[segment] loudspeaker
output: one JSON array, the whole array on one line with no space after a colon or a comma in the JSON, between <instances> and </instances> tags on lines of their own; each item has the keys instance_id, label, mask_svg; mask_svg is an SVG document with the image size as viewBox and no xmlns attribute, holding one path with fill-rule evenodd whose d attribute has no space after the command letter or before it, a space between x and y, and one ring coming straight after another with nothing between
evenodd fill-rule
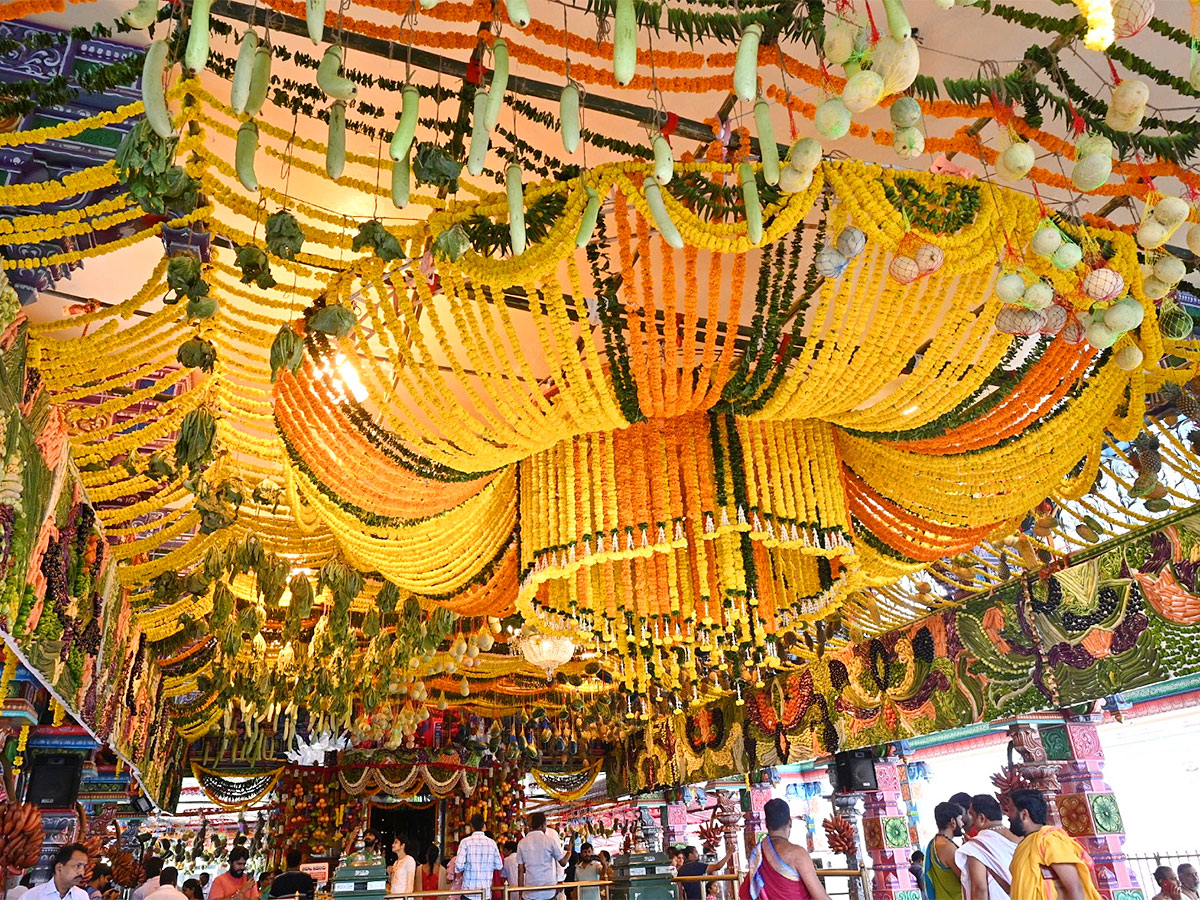
<instances>
[{"instance_id":1,"label":"loudspeaker","mask_svg":"<svg viewBox=\"0 0 1200 900\"><path fill-rule=\"evenodd\" d=\"M130 798L130 804L134 812L144 815L148 814L154 809L152 804L145 796L140 795Z\"/></svg>"},{"instance_id":2,"label":"loudspeaker","mask_svg":"<svg viewBox=\"0 0 1200 900\"><path fill-rule=\"evenodd\" d=\"M834 755L834 772L837 783L835 789L842 793L850 793L877 790L877 784L873 756L869 749L860 749L840 752Z\"/></svg>"},{"instance_id":3,"label":"loudspeaker","mask_svg":"<svg viewBox=\"0 0 1200 900\"><path fill-rule=\"evenodd\" d=\"M69 809L74 806L79 790L83 758L79 755L67 753L39 754L33 759L28 786L27 801L45 809Z\"/></svg>"}]
</instances>

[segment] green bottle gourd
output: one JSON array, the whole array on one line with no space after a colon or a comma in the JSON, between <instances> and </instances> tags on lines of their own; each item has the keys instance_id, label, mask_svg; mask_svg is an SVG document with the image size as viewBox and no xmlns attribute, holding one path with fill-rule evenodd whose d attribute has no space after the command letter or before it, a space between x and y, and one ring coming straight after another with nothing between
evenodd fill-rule
<instances>
[{"instance_id":1,"label":"green bottle gourd","mask_svg":"<svg viewBox=\"0 0 1200 900\"><path fill-rule=\"evenodd\" d=\"M644 191L646 199L656 226L665 242L670 246L677 249L682 249L683 242L681 235L667 210L663 199L660 185L652 178L646 178L644 184Z\"/></svg>"},{"instance_id":2,"label":"green bottle gourd","mask_svg":"<svg viewBox=\"0 0 1200 900\"><path fill-rule=\"evenodd\" d=\"M636 14L633 0L616 0L614 15L613 42L614 50L614 75L618 83L623 86L630 84L635 71L637 59L637 31Z\"/></svg>"},{"instance_id":3,"label":"green bottle gourd","mask_svg":"<svg viewBox=\"0 0 1200 900\"><path fill-rule=\"evenodd\" d=\"M420 95L419 88L415 85L409 84L404 87L402 95L402 108L399 121L389 149L390 156L395 161L407 158L414 139L418 116Z\"/></svg>"},{"instance_id":4,"label":"green bottle gourd","mask_svg":"<svg viewBox=\"0 0 1200 900\"><path fill-rule=\"evenodd\" d=\"M142 94L146 117L153 131L162 139L169 139L175 136L175 132L165 98L164 79L169 48L167 41L159 39L151 43L147 50L143 64L142 81Z\"/></svg>"},{"instance_id":5,"label":"green bottle gourd","mask_svg":"<svg viewBox=\"0 0 1200 900\"><path fill-rule=\"evenodd\" d=\"M345 165L346 113L345 101L338 100L333 103L329 112L329 125L326 160L326 171L330 178L337 180L343 173Z\"/></svg>"},{"instance_id":6,"label":"green bottle gourd","mask_svg":"<svg viewBox=\"0 0 1200 900\"><path fill-rule=\"evenodd\" d=\"M188 38L184 53L183 61L186 69L193 72L199 72L205 69L209 55L210 41L210 31L209 27L211 0L192 0Z\"/></svg>"},{"instance_id":7,"label":"green bottle gourd","mask_svg":"<svg viewBox=\"0 0 1200 900\"><path fill-rule=\"evenodd\" d=\"M512 252L514 256L519 255L526 250L526 231L524 211L524 200L521 167L514 162L506 168L506 190L508 206L510 237Z\"/></svg>"}]
</instances>

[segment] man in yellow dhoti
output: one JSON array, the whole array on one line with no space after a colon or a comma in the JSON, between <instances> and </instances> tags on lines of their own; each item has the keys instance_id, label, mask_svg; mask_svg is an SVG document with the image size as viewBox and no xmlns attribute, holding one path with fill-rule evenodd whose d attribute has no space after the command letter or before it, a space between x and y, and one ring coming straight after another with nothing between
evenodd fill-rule
<instances>
[{"instance_id":1,"label":"man in yellow dhoti","mask_svg":"<svg viewBox=\"0 0 1200 900\"><path fill-rule=\"evenodd\" d=\"M1041 792L1034 790L1017 790L1010 797L1016 813L1010 817L1012 831L1023 838L1016 848L1010 865L1012 898L1023 900L1101 900L1088 868L1082 847L1061 828L1047 825L1047 803Z\"/></svg>"}]
</instances>

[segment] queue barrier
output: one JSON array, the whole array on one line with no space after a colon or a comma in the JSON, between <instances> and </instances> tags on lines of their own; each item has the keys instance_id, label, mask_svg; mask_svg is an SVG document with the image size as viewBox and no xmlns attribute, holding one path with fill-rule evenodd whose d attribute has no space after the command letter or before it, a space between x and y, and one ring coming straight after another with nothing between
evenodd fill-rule
<instances>
[{"instance_id":1,"label":"queue barrier","mask_svg":"<svg viewBox=\"0 0 1200 900\"><path fill-rule=\"evenodd\" d=\"M486 888L466 889L451 889L432 891L417 891L409 893L399 894L388 893L384 894L384 900L400 900L400 898L427 898L444 897L448 898L477 897L481 900L489 900L492 890L490 886Z\"/></svg>"},{"instance_id":2,"label":"queue barrier","mask_svg":"<svg viewBox=\"0 0 1200 900\"><path fill-rule=\"evenodd\" d=\"M563 882L550 885L532 885L516 886L504 885L503 890L503 900L510 900L510 894L521 894L532 891L547 891L551 890L558 891L568 888L591 887L600 887L603 900L608 900L610 890L614 883L610 880L595 880L591 881L579 881Z\"/></svg>"}]
</instances>

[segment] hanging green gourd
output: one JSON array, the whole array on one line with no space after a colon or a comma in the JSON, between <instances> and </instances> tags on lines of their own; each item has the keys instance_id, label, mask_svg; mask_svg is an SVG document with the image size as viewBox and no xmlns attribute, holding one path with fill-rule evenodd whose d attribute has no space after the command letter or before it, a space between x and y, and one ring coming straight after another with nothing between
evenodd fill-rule
<instances>
[{"instance_id":1,"label":"hanging green gourd","mask_svg":"<svg viewBox=\"0 0 1200 900\"><path fill-rule=\"evenodd\" d=\"M126 11L122 16L122 21L132 29L139 30L147 28L157 20L158 0L138 0L135 6Z\"/></svg>"},{"instance_id":2,"label":"hanging green gourd","mask_svg":"<svg viewBox=\"0 0 1200 900\"><path fill-rule=\"evenodd\" d=\"M756 179L752 166L748 163L742 162L739 168L739 173L747 226L747 236L752 245L757 245L761 243L763 234L763 217Z\"/></svg>"},{"instance_id":3,"label":"hanging green gourd","mask_svg":"<svg viewBox=\"0 0 1200 900\"><path fill-rule=\"evenodd\" d=\"M911 25L903 6L902 0L883 0L888 30L895 41L903 43L912 35Z\"/></svg>"},{"instance_id":4,"label":"hanging green gourd","mask_svg":"<svg viewBox=\"0 0 1200 900\"><path fill-rule=\"evenodd\" d=\"M241 40L232 80L230 105L234 112L240 114L245 111L246 105L249 98L250 88L258 42L258 37L253 28L248 28Z\"/></svg>"},{"instance_id":5,"label":"hanging green gourd","mask_svg":"<svg viewBox=\"0 0 1200 900\"><path fill-rule=\"evenodd\" d=\"M211 0L194 0L191 8L188 38L184 53L183 61L186 69L193 72L203 71L206 66L209 54L210 40L209 20L210 16Z\"/></svg>"},{"instance_id":6,"label":"hanging green gourd","mask_svg":"<svg viewBox=\"0 0 1200 900\"><path fill-rule=\"evenodd\" d=\"M563 89L560 96L560 128L563 146L566 153L573 154L578 147L581 132L580 113L580 93L578 87L573 83L568 83Z\"/></svg>"},{"instance_id":7,"label":"hanging green gourd","mask_svg":"<svg viewBox=\"0 0 1200 900\"><path fill-rule=\"evenodd\" d=\"M477 90L474 96L472 129L467 168L471 175L477 176L482 173L489 143L489 130L486 119L486 110L489 100L488 90Z\"/></svg>"},{"instance_id":8,"label":"hanging green gourd","mask_svg":"<svg viewBox=\"0 0 1200 900\"><path fill-rule=\"evenodd\" d=\"M637 57L637 33L636 14L633 0L616 0L614 15L613 42L614 51L614 76L619 85L624 86L630 83L635 72Z\"/></svg>"},{"instance_id":9,"label":"hanging green gourd","mask_svg":"<svg viewBox=\"0 0 1200 900\"><path fill-rule=\"evenodd\" d=\"M403 90L401 114L389 148L389 154L393 161L407 160L414 137L417 124L420 95L419 88L412 84L406 84Z\"/></svg>"},{"instance_id":10,"label":"hanging green gourd","mask_svg":"<svg viewBox=\"0 0 1200 900\"><path fill-rule=\"evenodd\" d=\"M244 109L246 115L255 116L260 112L266 100L271 80L272 51L270 43L262 42L256 46L248 96Z\"/></svg>"},{"instance_id":11,"label":"hanging green gourd","mask_svg":"<svg viewBox=\"0 0 1200 900\"><path fill-rule=\"evenodd\" d=\"M524 210L524 198L522 180L522 171L520 165L513 163L506 168L506 189L509 217L510 241L513 255L519 255L526 250L526 232Z\"/></svg>"},{"instance_id":12,"label":"hanging green gourd","mask_svg":"<svg viewBox=\"0 0 1200 900\"><path fill-rule=\"evenodd\" d=\"M248 120L241 125L237 133L235 156L236 170L237 176L242 185L251 191L258 191L259 185L254 170L254 161L258 146L259 138L257 124L252 120Z\"/></svg>"},{"instance_id":13,"label":"hanging green gourd","mask_svg":"<svg viewBox=\"0 0 1200 900\"><path fill-rule=\"evenodd\" d=\"M493 72L488 94L488 101L486 109L486 126L489 132L494 128L498 121L507 88L510 64L508 46L502 38L498 38L493 44Z\"/></svg>"},{"instance_id":14,"label":"hanging green gourd","mask_svg":"<svg viewBox=\"0 0 1200 900\"><path fill-rule=\"evenodd\" d=\"M758 92L758 52L763 30L761 25L756 22L747 26L740 40L737 52L734 73L734 90L739 99L745 103L753 102Z\"/></svg>"},{"instance_id":15,"label":"hanging green gourd","mask_svg":"<svg viewBox=\"0 0 1200 900\"><path fill-rule=\"evenodd\" d=\"M142 79L142 94L146 118L152 129L160 138L169 139L176 136L165 97L164 80L169 49L167 41L161 39L152 42L147 50L143 64Z\"/></svg>"},{"instance_id":16,"label":"hanging green gourd","mask_svg":"<svg viewBox=\"0 0 1200 900\"><path fill-rule=\"evenodd\" d=\"M394 206L400 210L408 204L410 197L410 162L411 146L407 154L393 162L391 194Z\"/></svg>"},{"instance_id":17,"label":"hanging green gourd","mask_svg":"<svg viewBox=\"0 0 1200 900\"><path fill-rule=\"evenodd\" d=\"M756 126L760 147L760 155L765 183L773 186L779 184L780 172L780 164L777 145L771 120L769 103L761 97L755 101L754 112Z\"/></svg>"},{"instance_id":18,"label":"hanging green gourd","mask_svg":"<svg viewBox=\"0 0 1200 900\"><path fill-rule=\"evenodd\" d=\"M679 231L670 216L666 208L659 183L652 178L646 178L644 184L644 191L646 199L656 226L665 242L670 246L677 249L682 249L683 241Z\"/></svg>"},{"instance_id":19,"label":"hanging green gourd","mask_svg":"<svg viewBox=\"0 0 1200 900\"><path fill-rule=\"evenodd\" d=\"M318 45L322 42L325 24L326 0L306 0L305 7L307 31L313 44Z\"/></svg>"},{"instance_id":20,"label":"hanging green gourd","mask_svg":"<svg viewBox=\"0 0 1200 900\"><path fill-rule=\"evenodd\" d=\"M506 0L506 6L510 22L518 28L522 29L528 26L531 20L529 8L527 0Z\"/></svg>"},{"instance_id":21,"label":"hanging green gourd","mask_svg":"<svg viewBox=\"0 0 1200 900\"><path fill-rule=\"evenodd\" d=\"M662 186L669 184L672 179L674 171L674 161L673 152L669 142L661 133L656 133L652 141L652 146L654 158L654 179Z\"/></svg>"},{"instance_id":22,"label":"hanging green gourd","mask_svg":"<svg viewBox=\"0 0 1200 900\"><path fill-rule=\"evenodd\" d=\"M329 125L326 160L326 170L329 177L335 180L341 177L344 170L345 162L346 114L345 101L337 100L331 106L329 112Z\"/></svg>"},{"instance_id":23,"label":"hanging green gourd","mask_svg":"<svg viewBox=\"0 0 1200 900\"><path fill-rule=\"evenodd\" d=\"M339 45L330 45L325 52L318 67L317 76L317 84L326 95L332 99L342 101L350 101L355 98L357 91L357 86L347 78L340 74L343 58L343 48Z\"/></svg>"},{"instance_id":24,"label":"hanging green gourd","mask_svg":"<svg viewBox=\"0 0 1200 900\"><path fill-rule=\"evenodd\" d=\"M594 232L598 217L600 205L600 198L597 192L590 186L585 186L587 200L576 237L576 247L583 248L588 244Z\"/></svg>"}]
</instances>

